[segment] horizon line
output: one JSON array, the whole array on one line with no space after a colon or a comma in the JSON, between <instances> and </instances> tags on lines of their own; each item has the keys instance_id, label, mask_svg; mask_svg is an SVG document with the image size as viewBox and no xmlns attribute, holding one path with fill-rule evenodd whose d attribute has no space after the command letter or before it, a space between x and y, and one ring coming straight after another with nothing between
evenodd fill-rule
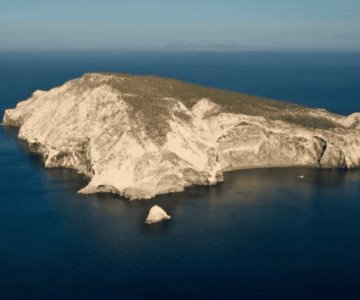
<instances>
[{"instance_id":1,"label":"horizon line","mask_svg":"<svg viewBox=\"0 0 360 300\"><path fill-rule=\"evenodd\" d=\"M223 49L178 49L156 48L4 48L0 48L0 53L22 53L49 52L55 53L58 52L87 52L91 53L112 52L121 52L126 53L130 52L145 53L234 53L257 52L269 52L302 53L360 53L360 48L349 49L339 48L316 48L312 49L308 48L249 48Z\"/></svg>"}]
</instances>

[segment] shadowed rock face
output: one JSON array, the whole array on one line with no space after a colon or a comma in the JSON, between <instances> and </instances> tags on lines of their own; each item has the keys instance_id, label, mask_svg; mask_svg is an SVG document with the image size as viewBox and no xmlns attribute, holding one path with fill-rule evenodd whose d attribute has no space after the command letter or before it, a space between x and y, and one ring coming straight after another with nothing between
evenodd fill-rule
<instances>
[{"instance_id":1,"label":"shadowed rock face","mask_svg":"<svg viewBox=\"0 0 360 300\"><path fill-rule=\"evenodd\" d=\"M182 191L186 186L214 184L223 180L223 172L246 168L303 166L329 168L358 168L360 164L360 114L353 114L347 117L336 115L321 109L312 109L292 104L194 85L171 79L147 76L131 76L123 74L90 73L47 92L36 91L30 99L19 103L15 109L6 110L3 121L5 125L19 127L19 138L28 142L31 151L41 154L46 167L63 167L75 169L89 177L89 184L78 192L85 193L111 192L133 199L151 198L159 194Z\"/></svg>"}]
</instances>

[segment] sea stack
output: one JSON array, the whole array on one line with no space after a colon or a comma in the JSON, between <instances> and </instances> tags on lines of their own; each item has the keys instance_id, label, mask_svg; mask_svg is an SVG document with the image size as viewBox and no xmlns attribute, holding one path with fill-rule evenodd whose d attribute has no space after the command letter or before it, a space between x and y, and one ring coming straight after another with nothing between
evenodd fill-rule
<instances>
[{"instance_id":1,"label":"sea stack","mask_svg":"<svg viewBox=\"0 0 360 300\"><path fill-rule=\"evenodd\" d=\"M160 206L156 205L154 205L150 210L145 222L146 224L150 224L157 223L167 220L168 220L171 218Z\"/></svg>"}]
</instances>

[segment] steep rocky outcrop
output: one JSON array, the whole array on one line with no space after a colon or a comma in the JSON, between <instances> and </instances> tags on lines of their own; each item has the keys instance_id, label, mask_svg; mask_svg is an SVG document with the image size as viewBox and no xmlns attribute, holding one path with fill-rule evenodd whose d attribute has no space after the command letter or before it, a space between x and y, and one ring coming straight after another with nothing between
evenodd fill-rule
<instances>
[{"instance_id":1,"label":"steep rocky outcrop","mask_svg":"<svg viewBox=\"0 0 360 300\"><path fill-rule=\"evenodd\" d=\"M154 205L150 210L148 215L145 221L146 224L152 224L157 223L171 219L171 218L160 206L156 205Z\"/></svg>"},{"instance_id":2,"label":"steep rocky outcrop","mask_svg":"<svg viewBox=\"0 0 360 300\"><path fill-rule=\"evenodd\" d=\"M150 198L163 193L178 192L191 185L210 185L223 180L223 172L247 168L282 167L302 166L326 168L358 168L360 164L360 114L353 114L347 117L333 114L322 109L312 109L288 103L194 85L175 80L149 76L132 76L123 74L91 73L70 81L49 91L37 91L27 100L19 103L15 109L6 110L3 119L4 125L19 127L19 138L28 142L31 151L41 154L46 168L63 167L77 170L89 178L89 183L79 193L111 192L133 199Z\"/></svg>"}]
</instances>

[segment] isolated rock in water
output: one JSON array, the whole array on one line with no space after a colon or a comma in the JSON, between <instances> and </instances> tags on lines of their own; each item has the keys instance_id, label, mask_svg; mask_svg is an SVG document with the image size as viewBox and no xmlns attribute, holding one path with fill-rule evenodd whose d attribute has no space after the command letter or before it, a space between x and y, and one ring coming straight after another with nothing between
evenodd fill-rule
<instances>
[{"instance_id":1,"label":"isolated rock in water","mask_svg":"<svg viewBox=\"0 0 360 300\"><path fill-rule=\"evenodd\" d=\"M74 169L86 176L90 182L78 192L85 194L111 192L132 199L148 199L160 194L179 192L192 185L211 185L223 181L223 172L248 168L291 167L341 168L347 169L360 167L360 114L355 113L347 117L334 114L322 109L312 109L298 105L190 84L176 80L150 76L134 76L118 74L90 73L47 91L37 91L27 100L19 103L16 108L6 110L3 121L5 125L19 127L19 138L27 142L31 151L41 154L46 168L61 167Z\"/></svg>"},{"instance_id":2,"label":"isolated rock in water","mask_svg":"<svg viewBox=\"0 0 360 300\"><path fill-rule=\"evenodd\" d=\"M162 208L157 205L154 205L150 210L146 220L145 223L150 224L157 223L165 220L169 220L171 218Z\"/></svg>"}]
</instances>

